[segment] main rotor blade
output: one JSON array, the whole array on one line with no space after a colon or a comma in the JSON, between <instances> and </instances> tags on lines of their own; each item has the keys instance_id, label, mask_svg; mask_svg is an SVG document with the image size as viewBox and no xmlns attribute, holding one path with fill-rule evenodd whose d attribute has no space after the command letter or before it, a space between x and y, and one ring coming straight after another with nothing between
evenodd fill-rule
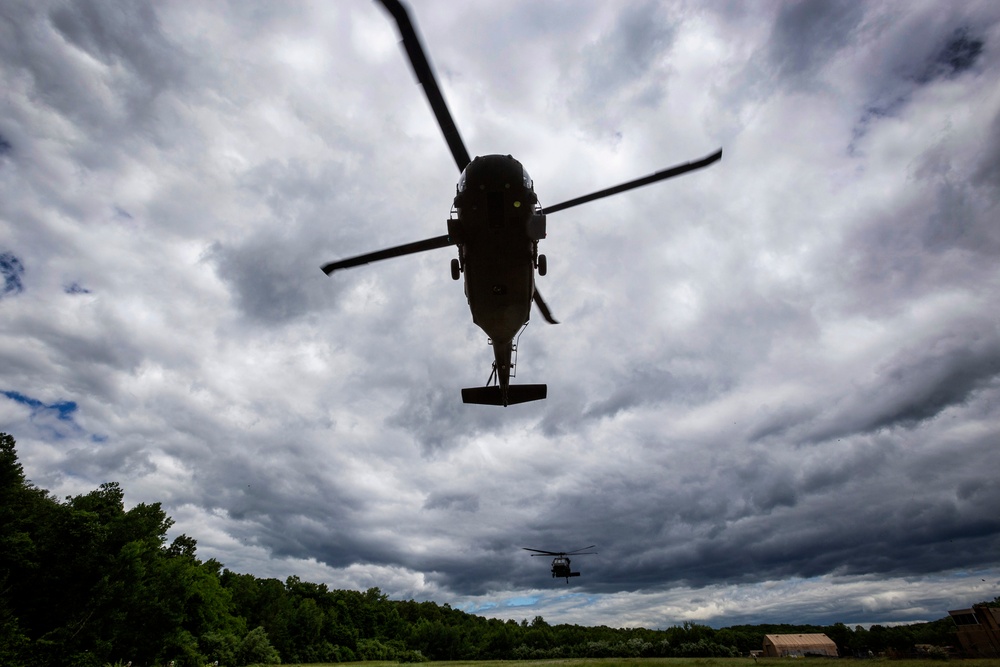
<instances>
[{"instance_id":1,"label":"main rotor blade","mask_svg":"<svg viewBox=\"0 0 1000 667\"><path fill-rule=\"evenodd\" d=\"M718 151L700 160L686 163L616 186L587 195L566 201L553 206L544 208L544 213L549 214L616 194L632 189L663 180L705 167L721 159L722 155L722 148Z\"/></svg>"},{"instance_id":2,"label":"main rotor blade","mask_svg":"<svg viewBox=\"0 0 1000 667\"><path fill-rule=\"evenodd\" d=\"M595 552L584 552L584 550L596 547L596 545L589 545L591 546L581 548L570 552L566 552L566 555L581 555L584 553L597 553Z\"/></svg>"},{"instance_id":3,"label":"main rotor blade","mask_svg":"<svg viewBox=\"0 0 1000 667\"><path fill-rule=\"evenodd\" d=\"M440 126L460 172L468 165L471 160L458 130L446 104L415 28L403 3L398 0L379 0L395 19L405 48L413 70L425 93Z\"/></svg>"},{"instance_id":4,"label":"main rotor blade","mask_svg":"<svg viewBox=\"0 0 1000 667\"><path fill-rule=\"evenodd\" d=\"M538 553L529 554L533 556L537 555L560 556L565 554L562 552L554 552L535 549L527 548L522 548L522 549Z\"/></svg>"},{"instance_id":5,"label":"main rotor blade","mask_svg":"<svg viewBox=\"0 0 1000 667\"><path fill-rule=\"evenodd\" d=\"M335 270L354 267L377 261L440 248L455 244L447 234L438 237L394 247L341 260L329 263L323 266L322 270L329 276Z\"/></svg>"},{"instance_id":6,"label":"main rotor blade","mask_svg":"<svg viewBox=\"0 0 1000 667\"><path fill-rule=\"evenodd\" d=\"M558 324L558 321L554 319L547 305L536 288L533 297L533 301L546 321L551 324Z\"/></svg>"}]
</instances>

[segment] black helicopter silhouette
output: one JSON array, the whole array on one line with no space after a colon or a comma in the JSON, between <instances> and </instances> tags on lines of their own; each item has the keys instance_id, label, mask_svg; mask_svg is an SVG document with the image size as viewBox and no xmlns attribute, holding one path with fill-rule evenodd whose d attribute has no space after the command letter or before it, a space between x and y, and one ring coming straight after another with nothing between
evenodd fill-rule
<instances>
[{"instance_id":1,"label":"black helicopter silhouette","mask_svg":"<svg viewBox=\"0 0 1000 667\"><path fill-rule=\"evenodd\" d=\"M528 323L532 301L549 323L557 323L536 287L534 273L545 276L547 268L546 256L538 253L538 241L546 237L546 215L705 167L721 159L722 149L704 158L670 168L644 177L544 208L540 205L527 170L511 155L486 155L471 159L444 99L407 10L399 0L379 0L396 21L411 66L429 102L461 174L447 227L447 234L333 262L321 267L326 274L376 261L457 245L458 257L451 260L451 277L457 281L464 273L464 287L474 323L486 333L494 350L494 362L486 386L462 389L463 402L501 406L543 399L547 396L547 384L511 385L516 349L516 337Z\"/></svg>"},{"instance_id":2,"label":"black helicopter silhouette","mask_svg":"<svg viewBox=\"0 0 1000 667\"><path fill-rule=\"evenodd\" d=\"M533 552L530 556L554 556L552 563L551 570L553 578L565 578L568 584L570 577L575 577L580 576L580 572L573 572L571 569L571 561L569 556L595 554L598 552L590 552L584 550L593 548L597 545L592 545L568 552L554 552L528 548L522 549Z\"/></svg>"}]
</instances>

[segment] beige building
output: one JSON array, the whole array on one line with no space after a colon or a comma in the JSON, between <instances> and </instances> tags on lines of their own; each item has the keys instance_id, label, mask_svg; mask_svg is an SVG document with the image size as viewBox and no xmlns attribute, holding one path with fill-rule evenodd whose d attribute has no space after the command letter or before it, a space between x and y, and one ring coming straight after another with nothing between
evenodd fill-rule
<instances>
[{"instance_id":1,"label":"beige building","mask_svg":"<svg viewBox=\"0 0 1000 667\"><path fill-rule=\"evenodd\" d=\"M764 636L763 645L764 655L768 657L801 657L812 655L838 657L838 650L836 644L824 634L769 634Z\"/></svg>"},{"instance_id":2,"label":"beige building","mask_svg":"<svg viewBox=\"0 0 1000 667\"><path fill-rule=\"evenodd\" d=\"M968 609L948 611L950 615L956 624L958 638L964 654L970 657L995 658L1000 657L1000 608L980 604Z\"/></svg>"}]
</instances>

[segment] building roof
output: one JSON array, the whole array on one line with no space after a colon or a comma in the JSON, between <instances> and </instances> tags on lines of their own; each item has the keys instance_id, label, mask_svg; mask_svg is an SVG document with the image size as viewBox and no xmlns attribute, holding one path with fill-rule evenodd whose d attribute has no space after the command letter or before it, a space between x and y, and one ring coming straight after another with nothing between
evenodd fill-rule
<instances>
[{"instance_id":1,"label":"building roof","mask_svg":"<svg viewBox=\"0 0 1000 667\"><path fill-rule=\"evenodd\" d=\"M817 634L766 634L764 638L776 647L790 648L823 646L836 647L836 643L824 634L819 633Z\"/></svg>"}]
</instances>

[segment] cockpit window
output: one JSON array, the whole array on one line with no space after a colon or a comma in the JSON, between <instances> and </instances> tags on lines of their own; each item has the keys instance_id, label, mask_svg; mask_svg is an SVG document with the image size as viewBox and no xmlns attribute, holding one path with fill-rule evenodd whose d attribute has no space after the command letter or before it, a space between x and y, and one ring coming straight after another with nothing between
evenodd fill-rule
<instances>
[{"instance_id":1,"label":"cockpit window","mask_svg":"<svg viewBox=\"0 0 1000 667\"><path fill-rule=\"evenodd\" d=\"M467 168L461 172L461 174L457 186L457 190L459 193L463 192L466 188Z\"/></svg>"},{"instance_id":2,"label":"cockpit window","mask_svg":"<svg viewBox=\"0 0 1000 667\"><path fill-rule=\"evenodd\" d=\"M526 169L522 165L522 171L523 181L524 187L528 189L532 189L533 183L531 178Z\"/></svg>"}]
</instances>

